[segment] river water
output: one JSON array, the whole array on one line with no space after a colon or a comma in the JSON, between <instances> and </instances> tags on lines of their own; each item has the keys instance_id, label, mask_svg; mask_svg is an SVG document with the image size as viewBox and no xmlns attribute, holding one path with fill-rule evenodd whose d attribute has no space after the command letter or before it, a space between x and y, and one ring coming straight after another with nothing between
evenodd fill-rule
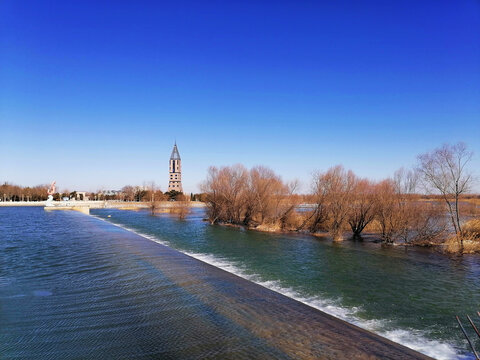
<instances>
[{"instance_id":1,"label":"river water","mask_svg":"<svg viewBox=\"0 0 480 360\"><path fill-rule=\"evenodd\" d=\"M192 300L192 292L175 285L185 275L169 266L159 273L154 261L145 256L145 251L161 251L155 248L157 242L252 281L438 359L472 358L455 321L454 315L475 314L480 307L480 259L477 255L451 258L425 250L382 247L377 244L346 241L341 244L332 244L329 240L305 236L263 233L210 225L203 221L203 209L196 209L185 221L166 215L151 216L147 211L92 210L93 218L74 212L62 211L46 212L40 208L0 208L0 358L42 358L42 353L50 358L68 358L75 343L75 358L85 358L146 357L161 354L165 358L196 358L251 358L260 354L265 358L288 358L281 348L261 341L227 317L212 321L210 310L202 307L201 294ZM141 252L126 240L125 229L141 234L151 245L143 245ZM152 309L151 296L158 292L170 297ZM177 325L167 314L180 311L189 320ZM115 331L108 325L92 325L92 319L101 317L106 323L115 322ZM200 328L215 342L205 342L195 330ZM142 319L142 328L138 328L138 319ZM159 343L155 338L169 339Z\"/></svg>"}]
</instances>

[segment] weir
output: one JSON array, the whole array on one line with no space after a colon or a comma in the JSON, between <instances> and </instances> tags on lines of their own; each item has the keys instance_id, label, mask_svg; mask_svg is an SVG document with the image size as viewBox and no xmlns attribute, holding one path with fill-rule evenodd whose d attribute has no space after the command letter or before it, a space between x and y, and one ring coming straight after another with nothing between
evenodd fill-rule
<instances>
[{"instance_id":1,"label":"weir","mask_svg":"<svg viewBox=\"0 0 480 360\"><path fill-rule=\"evenodd\" d=\"M48 211L53 210L71 210L78 211L84 214L89 215L90 213L90 207L88 206L46 206L45 205L44 210Z\"/></svg>"}]
</instances>

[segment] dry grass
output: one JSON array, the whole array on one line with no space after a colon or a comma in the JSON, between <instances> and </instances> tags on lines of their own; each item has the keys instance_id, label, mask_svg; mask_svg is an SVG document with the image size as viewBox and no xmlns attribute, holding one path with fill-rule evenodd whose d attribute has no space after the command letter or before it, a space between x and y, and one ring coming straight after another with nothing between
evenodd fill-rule
<instances>
[{"instance_id":1,"label":"dry grass","mask_svg":"<svg viewBox=\"0 0 480 360\"><path fill-rule=\"evenodd\" d=\"M283 230L290 231L296 231L302 224L304 220L304 216L296 211L292 211L285 216L283 227Z\"/></svg>"},{"instance_id":2,"label":"dry grass","mask_svg":"<svg viewBox=\"0 0 480 360\"><path fill-rule=\"evenodd\" d=\"M464 224L463 229L464 234L465 238L472 241L476 240L480 243L480 219L471 219Z\"/></svg>"},{"instance_id":3,"label":"dry grass","mask_svg":"<svg viewBox=\"0 0 480 360\"><path fill-rule=\"evenodd\" d=\"M447 239L444 244L445 246L445 251L448 253L459 253L460 251L460 243L459 239L455 236L452 236Z\"/></svg>"},{"instance_id":4,"label":"dry grass","mask_svg":"<svg viewBox=\"0 0 480 360\"><path fill-rule=\"evenodd\" d=\"M268 232L281 232L281 226L278 224L261 224L254 228L254 229L259 231Z\"/></svg>"},{"instance_id":5,"label":"dry grass","mask_svg":"<svg viewBox=\"0 0 480 360\"><path fill-rule=\"evenodd\" d=\"M365 227L364 232L367 233L381 234L382 231L380 222L377 220L375 219L372 221Z\"/></svg>"},{"instance_id":6,"label":"dry grass","mask_svg":"<svg viewBox=\"0 0 480 360\"><path fill-rule=\"evenodd\" d=\"M480 252L480 219L473 219L466 222L463 227L464 236L463 247L463 253L475 253ZM446 247L446 251L450 253L456 253L460 252L460 242L456 236L454 236L448 239L447 239L445 243Z\"/></svg>"},{"instance_id":7,"label":"dry grass","mask_svg":"<svg viewBox=\"0 0 480 360\"><path fill-rule=\"evenodd\" d=\"M465 240L464 243L464 253L480 253L480 240L476 239L478 240Z\"/></svg>"},{"instance_id":8,"label":"dry grass","mask_svg":"<svg viewBox=\"0 0 480 360\"><path fill-rule=\"evenodd\" d=\"M117 209L122 210L138 211L143 209L140 209L142 208L130 206L126 206L124 207L120 207Z\"/></svg>"},{"instance_id":9,"label":"dry grass","mask_svg":"<svg viewBox=\"0 0 480 360\"><path fill-rule=\"evenodd\" d=\"M480 251L480 239L475 239L477 240L464 240L463 243L463 252L464 254L475 253L479 253ZM446 240L445 245L445 251L448 253L459 253L460 251L460 242L457 238L457 237L454 236Z\"/></svg>"}]
</instances>

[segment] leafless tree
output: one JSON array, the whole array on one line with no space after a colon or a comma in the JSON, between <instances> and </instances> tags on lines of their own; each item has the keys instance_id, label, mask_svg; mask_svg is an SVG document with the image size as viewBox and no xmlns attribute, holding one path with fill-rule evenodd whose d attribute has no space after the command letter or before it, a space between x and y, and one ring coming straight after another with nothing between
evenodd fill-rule
<instances>
[{"instance_id":1,"label":"leafless tree","mask_svg":"<svg viewBox=\"0 0 480 360\"><path fill-rule=\"evenodd\" d=\"M408 170L402 167L403 168L398 169L394 174L393 180L395 184L396 190L398 194L413 194L417 191L419 178L419 172L415 169L410 169Z\"/></svg>"},{"instance_id":2,"label":"leafless tree","mask_svg":"<svg viewBox=\"0 0 480 360\"><path fill-rule=\"evenodd\" d=\"M286 184L272 170L262 166L258 166L248 170L239 164L233 166L219 168L211 167L208 172L206 180L201 187L206 196L207 211L209 218L212 223L220 222L255 227L266 224L270 228L281 228L281 222L286 226L289 215L296 207L290 202L297 199L289 196L295 189L297 183Z\"/></svg>"},{"instance_id":3,"label":"leafless tree","mask_svg":"<svg viewBox=\"0 0 480 360\"><path fill-rule=\"evenodd\" d=\"M440 193L446 205L455 233L460 244L460 251L463 251L463 239L461 219L459 205L459 198L461 194L469 191L473 182L473 177L467 167L472 158L473 154L464 143L458 143L454 145L446 144L430 152L423 154L418 157L419 162L418 169L422 176L427 189Z\"/></svg>"},{"instance_id":4,"label":"leafless tree","mask_svg":"<svg viewBox=\"0 0 480 360\"><path fill-rule=\"evenodd\" d=\"M275 214L276 206L282 197L286 195L288 190L281 180L279 176L274 173L271 169L261 166L257 166L249 171L248 176L247 188L244 193L246 198L245 207L244 224L248 226L255 217L257 222L261 224L267 221L271 222L275 222L276 212Z\"/></svg>"},{"instance_id":5,"label":"leafless tree","mask_svg":"<svg viewBox=\"0 0 480 360\"><path fill-rule=\"evenodd\" d=\"M353 233L354 237L359 237L362 232L368 224L369 224L374 220L376 212L376 205L374 193L375 189L375 185L367 179L358 179L355 183L351 202L349 207L348 220L347 220Z\"/></svg>"},{"instance_id":6,"label":"leafless tree","mask_svg":"<svg viewBox=\"0 0 480 360\"><path fill-rule=\"evenodd\" d=\"M407 243L419 245L425 245L429 246L444 241L444 235L446 231L446 221L443 209L441 209L437 203L423 202L425 203L410 203L408 215L408 220L409 230L404 240Z\"/></svg>"},{"instance_id":7,"label":"leafless tree","mask_svg":"<svg viewBox=\"0 0 480 360\"><path fill-rule=\"evenodd\" d=\"M245 208L248 198L246 193L248 177L248 171L243 165L235 165L230 167L223 167L219 169L215 167L210 167L208 172L207 179L201 186L202 190L207 194L206 198L208 215L211 223L222 222L234 224L241 224L245 217Z\"/></svg>"},{"instance_id":8,"label":"leafless tree","mask_svg":"<svg viewBox=\"0 0 480 360\"><path fill-rule=\"evenodd\" d=\"M172 203L169 209L169 213L178 216L179 219L184 220L186 217L190 212L190 201L188 200L184 200L180 201L176 201Z\"/></svg>"},{"instance_id":9,"label":"leafless tree","mask_svg":"<svg viewBox=\"0 0 480 360\"><path fill-rule=\"evenodd\" d=\"M144 188L148 189L149 204L150 212L151 210L151 215L154 215L156 210L158 207L157 199L155 197L156 190L156 185L154 181L150 181L146 186L144 183Z\"/></svg>"},{"instance_id":10,"label":"leafless tree","mask_svg":"<svg viewBox=\"0 0 480 360\"><path fill-rule=\"evenodd\" d=\"M223 209L223 195L221 194L220 183L218 178L219 172L218 168L214 167L209 167L207 174L207 179L200 185L201 189L205 194L205 201L207 208L207 214L211 224L214 224L221 220Z\"/></svg>"},{"instance_id":11,"label":"leafless tree","mask_svg":"<svg viewBox=\"0 0 480 360\"><path fill-rule=\"evenodd\" d=\"M312 233L315 233L321 230L325 230L325 224L328 218L327 201L328 192L328 188L324 184L323 177L323 173L319 172L313 173L312 190L311 195L308 197L314 206L313 210L309 211L305 213L304 219L301 224L298 228L299 231L307 230Z\"/></svg>"},{"instance_id":12,"label":"leafless tree","mask_svg":"<svg viewBox=\"0 0 480 360\"><path fill-rule=\"evenodd\" d=\"M398 203L395 182L391 178L380 182L376 185L375 194L375 200L377 208L376 215L376 219L380 226L382 240L386 243L393 243L400 227L401 219L401 214L398 210Z\"/></svg>"},{"instance_id":13,"label":"leafless tree","mask_svg":"<svg viewBox=\"0 0 480 360\"><path fill-rule=\"evenodd\" d=\"M314 210L310 216L310 231L315 232L322 226L326 226L335 241L342 240L346 223L355 182L355 176L352 171L347 171L340 165L330 168L326 173L318 173L314 175L313 196L316 202Z\"/></svg>"},{"instance_id":14,"label":"leafless tree","mask_svg":"<svg viewBox=\"0 0 480 360\"><path fill-rule=\"evenodd\" d=\"M343 240L343 233L345 229L346 222L352 198L352 194L355 182L355 176L352 171L347 171L341 166L336 166L327 171L324 177L324 183L328 189L328 210L330 214L329 231L335 241Z\"/></svg>"},{"instance_id":15,"label":"leafless tree","mask_svg":"<svg viewBox=\"0 0 480 360\"><path fill-rule=\"evenodd\" d=\"M300 204L302 200L301 196L295 194L299 186L299 180L294 180L285 184L286 192L286 196L279 196L276 198L275 209L275 215L274 222L278 221L282 230L289 229L289 230L296 229L295 223L296 213L296 207Z\"/></svg>"},{"instance_id":16,"label":"leafless tree","mask_svg":"<svg viewBox=\"0 0 480 360\"><path fill-rule=\"evenodd\" d=\"M130 185L125 185L121 190L121 191L124 195L126 200L128 201L132 201L134 200L135 192L135 187L134 187Z\"/></svg>"}]
</instances>

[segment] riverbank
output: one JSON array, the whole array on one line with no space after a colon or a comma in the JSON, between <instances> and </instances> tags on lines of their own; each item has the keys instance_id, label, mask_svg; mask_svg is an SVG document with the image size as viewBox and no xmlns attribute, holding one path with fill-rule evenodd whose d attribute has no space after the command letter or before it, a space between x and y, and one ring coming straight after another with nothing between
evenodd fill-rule
<instances>
[{"instance_id":1,"label":"riverbank","mask_svg":"<svg viewBox=\"0 0 480 360\"><path fill-rule=\"evenodd\" d=\"M212 225L228 227L274 234L299 234L308 235L319 238L328 238L335 242L352 241L366 241L385 246L412 247L416 247L429 248L441 253L452 254L459 254L459 248L458 240L451 234L445 233L443 238L438 238L434 240L426 240L414 242L396 241L385 242L381 235L381 231L374 231L374 226L368 226L369 230L362 233L361 235L357 236L350 232L346 231L337 240L333 240L329 231L318 231L314 233L290 229L283 229L277 224L265 224L244 226L246 225L220 222L213 224L207 219L204 220ZM466 237L463 241L464 245L464 249L463 254L475 254L480 253L480 219L474 218L464 223Z\"/></svg>"}]
</instances>

